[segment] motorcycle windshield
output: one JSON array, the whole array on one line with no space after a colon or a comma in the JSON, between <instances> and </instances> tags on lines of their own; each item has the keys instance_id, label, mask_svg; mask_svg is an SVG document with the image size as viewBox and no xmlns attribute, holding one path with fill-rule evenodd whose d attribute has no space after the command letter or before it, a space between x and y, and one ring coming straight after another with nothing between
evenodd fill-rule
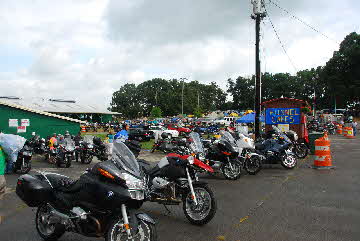
<instances>
[{"instance_id":1,"label":"motorcycle windshield","mask_svg":"<svg viewBox=\"0 0 360 241\"><path fill-rule=\"evenodd\" d=\"M237 147L235 138L228 132L226 131L222 133L221 138L220 140L226 142L230 143L235 149Z\"/></svg>"},{"instance_id":2,"label":"motorcycle windshield","mask_svg":"<svg viewBox=\"0 0 360 241\"><path fill-rule=\"evenodd\" d=\"M71 151L75 149L75 142L70 138L66 138L64 139L64 143L63 145L65 146L66 150Z\"/></svg>"},{"instance_id":3,"label":"motorcycle windshield","mask_svg":"<svg viewBox=\"0 0 360 241\"><path fill-rule=\"evenodd\" d=\"M124 143L120 142L116 143L113 143L112 160L119 168L124 170L137 177L141 176L140 173L140 168L138 162L135 157L134 155L130 150Z\"/></svg>"},{"instance_id":4,"label":"motorcycle windshield","mask_svg":"<svg viewBox=\"0 0 360 241\"><path fill-rule=\"evenodd\" d=\"M193 132L191 132L189 136L190 136L191 140L192 140L190 146L193 152L198 153L204 153L204 148L201 140L200 137L199 133Z\"/></svg>"},{"instance_id":5,"label":"motorcycle windshield","mask_svg":"<svg viewBox=\"0 0 360 241\"><path fill-rule=\"evenodd\" d=\"M89 135L85 135L83 138L83 141L89 144L93 144L93 140L94 136Z\"/></svg>"}]
</instances>

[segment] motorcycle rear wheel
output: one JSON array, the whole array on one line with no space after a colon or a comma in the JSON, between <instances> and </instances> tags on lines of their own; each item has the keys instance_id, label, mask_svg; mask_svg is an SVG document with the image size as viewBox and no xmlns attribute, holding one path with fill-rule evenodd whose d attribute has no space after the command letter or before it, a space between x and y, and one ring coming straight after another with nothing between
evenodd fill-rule
<instances>
[{"instance_id":1,"label":"motorcycle rear wheel","mask_svg":"<svg viewBox=\"0 0 360 241\"><path fill-rule=\"evenodd\" d=\"M307 144L301 143L300 144L296 144L293 149L296 156L301 159L305 158L308 154L309 151L307 146L305 145Z\"/></svg>"},{"instance_id":2,"label":"motorcycle rear wheel","mask_svg":"<svg viewBox=\"0 0 360 241\"><path fill-rule=\"evenodd\" d=\"M35 221L36 228L39 235L43 240L48 241L55 241L61 237L65 232L65 226L59 223L58 224L50 223L51 213L50 215L50 210L46 203L38 207L36 214Z\"/></svg>"},{"instance_id":3,"label":"motorcycle rear wheel","mask_svg":"<svg viewBox=\"0 0 360 241\"><path fill-rule=\"evenodd\" d=\"M194 190L197 200L197 205L194 203L190 189L184 198L183 203L183 210L186 217L192 224L197 225L202 225L206 224L212 220L215 215L217 208L216 200L212 191L207 185L194 185Z\"/></svg>"},{"instance_id":4,"label":"motorcycle rear wheel","mask_svg":"<svg viewBox=\"0 0 360 241\"><path fill-rule=\"evenodd\" d=\"M125 230L125 228L122 228L123 223L122 219L118 218L111 223L105 236L105 241L120 241L124 240L129 241L156 241L157 239L157 235L155 225L142 220L139 220L138 228L138 232L130 239Z\"/></svg>"}]
</instances>

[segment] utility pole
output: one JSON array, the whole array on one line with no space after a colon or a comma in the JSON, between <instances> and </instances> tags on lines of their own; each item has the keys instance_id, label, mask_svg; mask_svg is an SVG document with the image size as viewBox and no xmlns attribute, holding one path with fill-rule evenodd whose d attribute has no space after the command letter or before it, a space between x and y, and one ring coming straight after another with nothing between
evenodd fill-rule
<instances>
[{"instance_id":1,"label":"utility pole","mask_svg":"<svg viewBox=\"0 0 360 241\"><path fill-rule=\"evenodd\" d=\"M198 109L200 105L200 97L199 92L198 90L198 94L197 105Z\"/></svg>"},{"instance_id":2,"label":"utility pole","mask_svg":"<svg viewBox=\"0 0 360 241\"><path fill-rule=\"evenodd\" d=\"M185 80L188 80L185 78L180 78L180 79L182 82L182 116L184 116L184 84Z\"/></svg>"},{"instance_id":3,"label":"utility pole","mask_svg":"<svg viewBox=\"0 0 360 241\"><path fill-rule=\"evenodd\" d=\"M255 139L259 138L260 134L260 117L261 107L260 109L261 101L261 80L260 57L259 49L260 39L260 24L262 19L266 16L264 6L263 0L252 0L251 2L253 5L253 13L250 17L255 20L256 41L255 50L255 60L256 70L255 97Z\"/></svg>"}]
</instances>

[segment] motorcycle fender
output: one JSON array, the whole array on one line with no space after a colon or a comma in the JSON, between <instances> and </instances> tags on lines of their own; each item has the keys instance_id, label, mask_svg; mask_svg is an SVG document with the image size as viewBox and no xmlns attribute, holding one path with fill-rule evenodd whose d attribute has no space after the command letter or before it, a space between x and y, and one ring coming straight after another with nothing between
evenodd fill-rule
<instances>
[{"instance_id":1,"label":"motorcycle fender","mask_svg":"<svg viewBox=\"0 0 360 241\"><path fill-rule=\"evenodd\" d=\"M138 219L151 223L155 225L156 224L155 220L148 215L149 214L143 213L137 213L136 216Z\"/></svg>"},{"instance_id":2,"label":"motorcycle fender","mask_svg":"<svg viewBox=\"0 0 360 241\"><path fill-rule=\"evenodd\" d=\"M193 186L206 186L208 183L207 182L199 181L194 181L193 184Z\"/></svg>"}]
</instances>

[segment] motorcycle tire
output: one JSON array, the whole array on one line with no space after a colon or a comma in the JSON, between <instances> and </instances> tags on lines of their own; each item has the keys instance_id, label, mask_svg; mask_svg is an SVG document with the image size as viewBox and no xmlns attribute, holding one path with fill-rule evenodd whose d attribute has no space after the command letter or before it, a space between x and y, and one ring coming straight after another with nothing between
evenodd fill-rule
<instances>
[{"instance_id":1,"label":"motorcycle tire","mask_svg":"<svg viewBox=\"0 0 360 241\"><path fill-rule=\"evenodd\" d=\"M205 216L201 218L196 218L195 219L194 214L188 212L190 211L194 211L191 209L194 209L199 208L200 205L200 209L204 209L204 204L195 206L191 197L192 195L190 189L186 193L183 198L183 210L186 217L192 224L197 225L199 226L204 225L211 221L215 215L217 210L217 206L215 198L212 190L206 185L198 185L194 184L194 188L195 196L197 191L202 191L207 194L208 198L210 198L208 205L210 205L210 208Z\"/></svg>"},{"instance_id":2,"label":"motorcycle tire","mask_svg":"<svg viewBox=\"0 0 360 241\"><path fill-rule=\"evenodd\" d=\"M242 172L241 171L241 166L242 166L240 162L236 161L232 162L228 162L223 164L221 168L221 170L225 178L229 180L236 180L240 178ZM227 171L231 169L230 164L236 169L233 171L232 172L234 173L230 173Z\"/></svg>"},{"instance_id":3,"label":"motorcycle tire","mask_svg":"<svg viewBox=\"0 0 360 241\"><path fill-rule=\"evenodd\" d=\"M133 239L129 239L125 230L126 229L120 230L123 223L122 217L118 217L113 220L108 227L108 229L105 235L105 241L114 241L119 240L123 237L123 238L127 238L123 240L135 240L152 241L156 241L157 239L157 234L155 225L151 223L139 219L138 227L138 231L137 234L133 235ZM121 235L120 237L118 236Z\"/></svg>"},{"instance_id":4,"label":"motorcycle tire","mask_svg":"<svg viewBox=\"0 0 360 241\"><path fill-rule=\"evenodd\" d=\"M254 155L249 158L247 158L245 159L244 168L250 176L251 175L255 175L260 171L262 167L261 163L261 159L258 155Z\"/></svg>"},{"instance_id":5,"label":"motorcycle tire","mask_svg":"<svg viewBox=\"0 0 360 241\"><path fill-rule=\"evenodd\" d=\"M65 167L68 168L71 166L72 162L73 161L69 158L67 158L66 162L67 160Z\"/></svg>"},{"instance_id":6,"label":"motorcycle tire","mask_svg":"<svg viewBox=\"0 0 360 241\"><path fill-rule=\"evenodd\" d=\"M92 162L93 156L89 154L88 155L82 154L80 157L81 163L84 164L90 164Z\"/></svg>"},{"instance_id":7,"label":"motorcycle tire","mask_svg":"<svg viewBox=\"0 0 360 241\"><path fill-rule=\"evenodd\" d=\"M303 143L299 143L301 144L298 144L294 146L293 151L298 158L303 159L307 156L309 151L308 147Z\"/></svg>"},{"instance_id":8,"label":"motorcycle tire","mask_svg":"<svg viewBox=\"0 0 360 241\"><path fill-rule=\"evenodd\" d=\"M45 202L44 204L38 207L37 210L35 218L35 222L37 231L39 235L43 240L48 241L55 241L59 239L65 232L65 226L59 223L60 224L55 224L51 232L45 233L47 232L43 229L45 228L47 231L51 229L45 227L43 226L49 224L44 224L44 220L42 223L42 218L44 217L39 216L43 213L48 213L51 217L50 213L49 208Z\"/></svg>"},{"instance_id":9,"label":"motorcycle tire","mask_svg":"<svg viewBox=\"0 0 360 241\"><path fill-rule=\"evenodd\" d=\"M31 169L31 163L30 161L24 169L22 166L22 164L20 168L15 171L16 173L21 174L27 174Z\"/></svg>"},{"instance_id":10,"label":"motorcycle tire","mask_svg":"<svg viewBox=\"0 0 360 241\"><path fill-rule=\"evenodd\" d=\"M286 154L282 156L281 157L281 164L284 168L288 169L292 169L296 167L297 163L297 160L295 155L291 154Z\"/></svg>"}]
</instances>

